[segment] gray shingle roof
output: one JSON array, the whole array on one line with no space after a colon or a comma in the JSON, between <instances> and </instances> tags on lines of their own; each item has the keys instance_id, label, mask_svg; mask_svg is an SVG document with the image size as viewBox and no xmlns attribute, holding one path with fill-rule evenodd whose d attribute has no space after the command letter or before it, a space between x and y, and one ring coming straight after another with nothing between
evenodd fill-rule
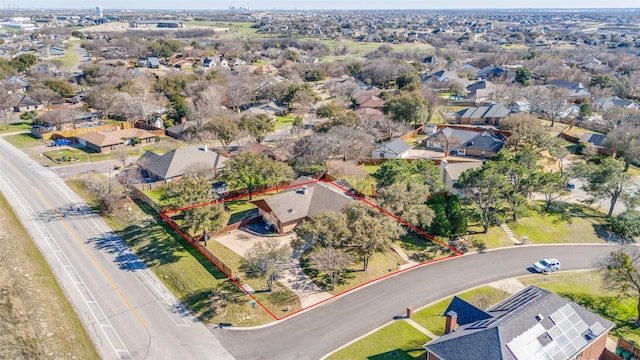
<instances>
[{"instance_id":1,"label":"gray shingle roof","mask_svg":"<svg viewBox=\"0 0 640 360\"><path fill-rule=\"evenodd\" d=\"M488 314L480 309L456 296L455 295L451 302L443 314L446 314L450 311L454 311L457 315L457 321L458 325L465 325L471 323L475 321L491 318L491 315Z\"/></svg>"},{"instance_id":2,"label":"gray shingle roof","mask_svg":"<svg viewBox=\"0 0 640 360\"><path fill-rule=\"evenodd\" d=\"M590 133L584 133L580 138L578 142L581 143L590 143L594 145L599 147L603 147L604 142L606 139L606 135Z\"/></svg>"},{"instance_id":3,"label":"gray shingle roof","mask_svg":"<svg viewBox=\"0 0 640 360\"><path fill-rule=\"evenodd\" d=\"M322 212L339 212L350 202L355 199L337 187L324 182L314 182L306 185L306 190L301 187L294 187L286 189L277 194L255 202L264 201L272 211L275 216L283 223L286 223L308 217L312 217ZM290 185L302 184L315 180L307 177L300 177Z\"/></svg>"},{"instance_id":4,"label":"gray shingle roof","mask_svg":"<svg viewBox=\"0 0 640 360\"><path fill-rule=\"evenodd\" d=\"M385 154L389 153L392 154L399 155L411 149L411 146L404 141L400 138L394 140L384 144L380 145L375 149L378 151Z\"/></svg>"},{"instance_id":5,"label":"gray shingle roof","mask_svg":"<svg viewBox=\"0 0 640 360\"><path fill-rule=\"evenodd\" d=\"M505 141L505 137L499 133L495 134L491 131L487 131L479 134L474 137L462 146L467 149L471 149L490 152L497 152L501 150L504 145Z\"/></svg>"},{"instance_id":6,"label":"gray shingle roof","mask_svg":"<svg viewBox=\"0 0 640 360\"><path fill-rule=\"evenodd\" d=\"M204 148L196 145L179 148L168 152L162 155L158 155L150 152L145 152L137 161L138 165L163 178L168 179L179 176L184 175L186 171L195 166L203 165L215 169L221 169L227 159L214 151L204 151Z\"/></svg>"},{"instance_id":7,"label":"gray shingle roof","mask_svg":"<svg viewBox=\"0 0 640 360\"><path fill-rule=\"evenodd\" d=\"M467 108L456 113L462 118L500 118L505 117L511 113L511 110L510 110L501 104L494 104L489 106L473 107Z\"/></svg>"},{"instance_id":8,"label":"gray shingle roof","mask_svg":"<svg viewBox=\"0 0 640 360\"><path fill-rule=\"evenodd\" d=\"M561 348L566 354L557 358L572 358L593 342L597 337L614 327L613 323L562 297L532 285L488 309L484 314L489 314L491 318L479 318L475 321L460 326L455 330L428 343L425 348L443 360L459 360L514 359L535 355L532 351L536 352L544 348L543 353L533 359L553 359L544 353L551 353ZM589 328L595 336L590 338L586 336ZM545 340L539 337L547 333Z\"/></svg>"}]
</instances>

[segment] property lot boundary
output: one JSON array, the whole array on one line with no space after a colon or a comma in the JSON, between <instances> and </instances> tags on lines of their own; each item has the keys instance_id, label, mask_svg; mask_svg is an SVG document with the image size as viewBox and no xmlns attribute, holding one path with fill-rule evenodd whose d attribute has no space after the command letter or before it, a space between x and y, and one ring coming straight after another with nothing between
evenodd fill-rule
<instances>
[{"instance_id":1,"label":"property lot boundary","mask_svg":"<svg viewBox=\"0 0 640 360\"><path fill-rule=\"evenodd\" d=\"M160 213L160 215L173 229L206 257L210 261L224 273L234 284L263 309L276 321L284 319L363 287L381 280L418 267L443 260L462 255L462 252L445 243L390 212L381 208L373 203L349 190L331 181L325 180L315 180L302 183L273 188L251 194L253 196L271 192L294 188L300 188L304 186L320 182L334 187L347 194L356 200L364 203L372 207L381 213L392 218L413 231L423 236L429 240L435 242L451 251L453 254L443 258L428 260L400 270L395 271L385 275L368 281L341 292L323 300L280 317L274 314L270 309L257 299L248 291L242 287L237 278L233 276L233 272L231 268L225 264L223 260L219 258L200 243L200 237L196 238L183 231L178 225L169 215L182 211L194 208L219 204L229 201L241 199L251 196L247 194L234 197L208 202L170 211Z\"/></svg>"}]
</instances>

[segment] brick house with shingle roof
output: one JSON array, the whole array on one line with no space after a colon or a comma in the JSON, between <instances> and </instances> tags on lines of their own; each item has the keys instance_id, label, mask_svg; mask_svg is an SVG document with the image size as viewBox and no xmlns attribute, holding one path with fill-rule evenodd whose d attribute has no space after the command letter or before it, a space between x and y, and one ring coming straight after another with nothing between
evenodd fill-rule
<instances>
[{"instance_id":1,"label":"brick house with shingle roof","mask_svg":"<svg viewBox=\"0 0 640 360\"><path fill-rule=\"evenodd\" d=\"M445 311L445 334L424 345L427 360L515 360L534 359L547 360L566 359L579 360L598 359L604 350L608 334L615 324L569 300L537 287L531 285L484 311L456 297Z\"/></svg>"},{"instance_id":2,"label":"brick house with shingle roof","mask_svg":"<svg viewBox=\"0 0 640 360\"><path fill-rule=\"evenodd\" d=\"M275 195L262 199L252 201L252 203L258 207L260 215L271 214L276 220L275 229L280 233L290 232L301 222L323 212L339 212L349 203L355 200L350 194L339 188L331 184L324 182L318 182L311 178L307 177L300 177L290 185L300 185L302 186L288 188ZM348 184L343 184L348 188Z\"/></svg>"},{"instance_id":3,"label":"brick house with shingle roof","mask_svg":"<svg viewBox=\"0 0 640 360\"><path fill-rule=\"evenodd\" d=\"M77 140L81 145L99 153L108 153L120 147L124 147L130 139L136 138L140 139L140 144L146 144L154 141L156 135L150 132L141 129L132 128L109 132L90 132L78 135Z\"/></svg>"},{"instance_id":4,"label":"brick house with shingle roof","mask_svg":"<svg viewBox=\"0 0 640 360\"><path fill-rule=\"evenodd\" d=\"M482 125L499 125L499 121L509 115L512 111L501 104L494 104L489 106L472 107L464 109L456 113L457 122L461 124Z\"/></svg>"}]
</instances>

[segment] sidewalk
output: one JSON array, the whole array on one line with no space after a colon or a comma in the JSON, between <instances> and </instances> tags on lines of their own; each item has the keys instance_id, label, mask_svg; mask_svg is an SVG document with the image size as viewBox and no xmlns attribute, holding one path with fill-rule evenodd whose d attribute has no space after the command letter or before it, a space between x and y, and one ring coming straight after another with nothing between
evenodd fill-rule
<instances>
[{"instance_id":1,"label":"sidewalk","mask_svg":"<svg viewBox=\"0 0 640 360\"><path fill-rule=\"evenodd\" d=\"M415 261L410 259L406 253L402 250L402 248L395 244L391 244L391 247L393 251L397 253L400 257L404 259L408 263L399 266L398 270L402 270L406 268L408 268L418 263L418 262Z\"/></svg>"},{"instance_id":2,"label":"sidewalk","mask_svg":"<svg viewBox=\"0 0 640 360\"><path fill-rule=\"evenodd\" d=\"M503 230L507 235L512 242L516 245L522 245L522 241L521 243L514 235L511 230L506 223L504 224L502 224L501 227Z\"/></svg>"}]
</instances>

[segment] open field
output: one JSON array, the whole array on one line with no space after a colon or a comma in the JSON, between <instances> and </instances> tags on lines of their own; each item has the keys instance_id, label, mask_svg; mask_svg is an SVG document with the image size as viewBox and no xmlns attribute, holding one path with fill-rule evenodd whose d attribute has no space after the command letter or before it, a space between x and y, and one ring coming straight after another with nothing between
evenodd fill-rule
<instances>
[{"instance_id":1,"label":"open field","mask_svg":"<svg viewBox=\"0 0 640 360\"><path fill-rule=\"evenodd\" d=\"M70 68L77 64L79 60L76 52L74 51L73 46L70 46L64 49L64 56L55 58L55 60L59 61L64 68Z\"/></svg>"},{"instance_id":2,"label":"open field","mask_svg":"<svg viewBox=\"0 0 640 360\"><path fill-rule=\"evenodd\" d=\"M3 197L0 193L0 358L5 359L100 359L94 346L71 305L68 301L45 260Z\"/></svg>"}]
</instances>

